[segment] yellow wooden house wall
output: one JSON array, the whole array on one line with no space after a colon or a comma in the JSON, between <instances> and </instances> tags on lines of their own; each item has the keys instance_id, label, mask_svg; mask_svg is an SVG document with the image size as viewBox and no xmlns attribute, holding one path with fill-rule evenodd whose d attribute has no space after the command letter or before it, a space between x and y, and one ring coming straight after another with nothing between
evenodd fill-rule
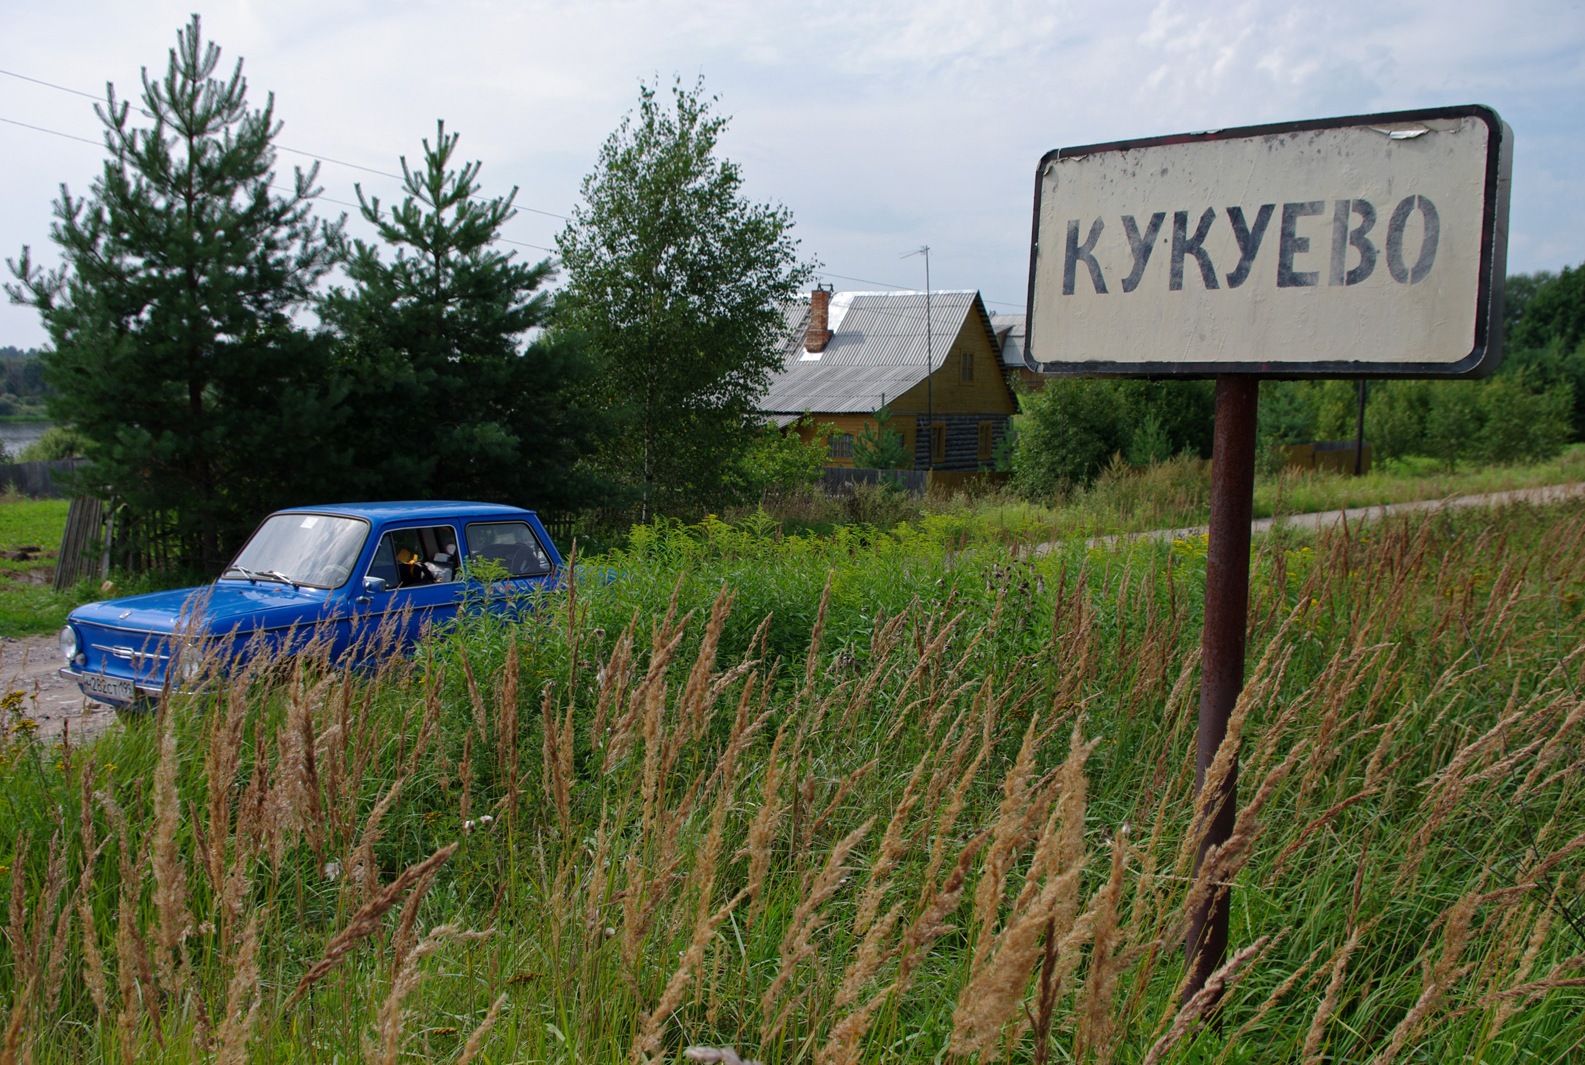
<instances>
[{"instance_id":1,"label":"yellow wooden house wall","mask_svg":"<svg viewBox=\"0 0 1585 1065\"><path fill-rule=\"evenodd\" d=\"M1006 431L1006 422L1016 411L1016 403L1002 372L1000 356L983 321L976 312L967 317L958 335L950 341L945 363L930 376L928 389L924 380L897 398L886 398L892 417L887 429L901 434L906 452L919 455L917 436L932 413L938 421L951 416L981 416L995 422L997 439ZM855 440L875 421L870 413L823 414L816 412L796 427L801 440L808 443L822 426L830 426L834 435L851 434ZM971 381L962 380L962 354L970 355L973 369ZM851 467L853 463L849 456L827 456L826 465ZM937 338L938 345L946 338Z\"/></svg>"}]
</instances>

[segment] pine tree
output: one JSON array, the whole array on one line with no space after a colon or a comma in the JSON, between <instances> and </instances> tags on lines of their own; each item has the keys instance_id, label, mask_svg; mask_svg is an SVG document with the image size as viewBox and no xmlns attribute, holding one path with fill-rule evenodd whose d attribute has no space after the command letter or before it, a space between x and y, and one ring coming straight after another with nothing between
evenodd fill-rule
<instances>
[{"instance_id":1,"label":"pine tree","mask_svg":"<svg viewBox=\"0 0 1585 1065\"><path fill-rule=\"evenodd\" d=\"M603 486L580 465L604 422L575 398L589 389L595 371L576 338L539 336L525 346L523 337L544 326L550 304L541 288L553 275L548 260L529 265L498 247L501 226L514 216L515 187L508 196L479 200L478 161L452 168L458 136L439 124L434 144L423 140L423 166L414 169L401 159L406 197L387 214L377 198L358 193L363 216L396 253L384 260L378 246L355 240L346 268L355 287L330 294L324 316L341 334L341 369L353 380L351 402L358 415L358 435L352 443L356 477L366 493L385 498L433 497L471 498L569 510L600 502Z\"/></svg>"},{"instance_id":2,"label":"pine tree","mask_svg":"<svg viewBox=\"0 0 1585 1065\"><path fill-rule=\"evenodd\" d=\"M779 362L786 328L779 304L797 293L813 269L799 262L790 213L785 207L754 203L743 194L740 168L714 151L728 120L712 113L713 99L704 97L701 83L687 91L677 84L668 109L653 86L642 86L637 114L628 116L600 150L596 169L582 183L583 200L557 242L569 284L557 303L560 325L585 335L606 367L597 393L604 404L625 413L625 429L608 440L602 454L607 467L643 498L646 514L656 509L688 511L725 501L747 483L740 466L757 430L756 406Z\"/></svg>"},{"instance_id":3,"label":"pine tree","mask_svg":"<svg viewBox=\"0 0 1585 1065\"><path fill-rule=\"evenodd\" d=\"M217 77L221 49L202 40L197 14L178 36L162 79L143 71L142 107L135 110L110 88L100 114L109 158L84 199L63 188L50 234L64 261L59 269L40 268L24 247L20 260L8 262L18 283L5 286L14 301L38 308L52 345L43 355L53 418L77 426L92 464L84 480L128 502L135 513L174 516L186 563L215 571L263 512L281 504L308 502L336 480L338 457L321 442L335 436L338 392L328 373L328 344L294 321L333 262L332 244L338 230L311 215L316 169L297 171L289 191L275 193L273 95L262 110L249 110L240 59L228 78ZM152 118L148 127L132 123L142 113Z\"/></svg>"},{"instance_id":4,"label":"pine tree","mask_svg":"<svg viewBox=\"0 0 1585 1065\"><path fill-rule=\"evenodd\" d=\"M853 442L853 461L856 468L888 470L911 468L914 457L907 452L902 435L888 427L893 417L888 405L883 405L873 414L873 423L868 423Z\"/></svg>"}]
</instances>

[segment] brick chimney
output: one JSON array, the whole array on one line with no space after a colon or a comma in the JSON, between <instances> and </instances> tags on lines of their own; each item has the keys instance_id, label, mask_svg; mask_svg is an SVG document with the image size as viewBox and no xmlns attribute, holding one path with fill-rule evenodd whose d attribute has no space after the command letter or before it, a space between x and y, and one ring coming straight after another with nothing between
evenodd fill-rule
<instances>
[{"instance_id":1,"label":"brick chimney","mask_svg":"<svg viewBox=\"0 0 1585 1065\"><path fill-rule=\"evenodd\" d=\"M811 311L805 346L807 352L817 354L823 351L833 336L833 332L828 328L829 305L833 288L818 284L811 294Z\"/></svg>"}]
</instances>

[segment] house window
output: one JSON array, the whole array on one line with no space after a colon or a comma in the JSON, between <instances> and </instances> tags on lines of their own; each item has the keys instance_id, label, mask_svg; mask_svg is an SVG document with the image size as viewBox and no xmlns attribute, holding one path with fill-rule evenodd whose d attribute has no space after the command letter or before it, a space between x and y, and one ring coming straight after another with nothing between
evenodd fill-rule
<instances>
[{"instance_id":1,"label":"house window","mask_svg":"<svg viewBox=\"0 0 1585 1065\"><path fill-rule=\"evenodd\" d=\"M853 454L853 444L854 438L851 433L831 433L828 438L828 457L835 459L851 459Z\"/></svg>"},{"instance_id":2,"label":"house window","mask_svg":"<svg viewBox=\"0 0 1585 1065\"><path fill-rule=\"evenodd\" d=\"M974 355L970 352L964 352L960 354L960 379L964 382L971 382L974 378Z\"/></svg>"},{"instance_id":3,"label":"house window","mask_svg":"<svg viewBox=\"0 0 1585 1065\"><path fill-rule=\"evenodd\" d=\"M940 463L945 461L946 455L946 424L942 422L934 422L930 428L931 456L931 463Z\"/></svg>"},{"instance_id":4,"label":"house window","mask_svg":"<svg viewBox=\"0 0 1585 1065\"><path fill-rule=\"evenodd\" d=\"M982 421L978 423L977 448L977 459L982 462L991 461L993 448L993 423L988 421Z\"/></svg>"}]
</instances>

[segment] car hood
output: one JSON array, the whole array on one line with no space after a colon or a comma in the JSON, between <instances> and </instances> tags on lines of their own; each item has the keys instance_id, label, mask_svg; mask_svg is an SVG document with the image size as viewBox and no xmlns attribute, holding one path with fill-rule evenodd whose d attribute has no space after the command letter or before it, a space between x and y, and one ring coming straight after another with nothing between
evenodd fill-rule
<instances>
[{"instance_id":1,"label":"car hood","mask_svg":"<svg viewBox=\"0 0 1585 1065\"><path fill-rule=\"evenodd\" d=\"M215 584L107 600L82 606L71 612L71 621L117 629L164 633L175 632L180 621L185 629L188 618L198 619L204 630L215 635L315 620L328 595L324 589L300 588L273 582L222 581Z\"/></svg>"}]
</instances>

